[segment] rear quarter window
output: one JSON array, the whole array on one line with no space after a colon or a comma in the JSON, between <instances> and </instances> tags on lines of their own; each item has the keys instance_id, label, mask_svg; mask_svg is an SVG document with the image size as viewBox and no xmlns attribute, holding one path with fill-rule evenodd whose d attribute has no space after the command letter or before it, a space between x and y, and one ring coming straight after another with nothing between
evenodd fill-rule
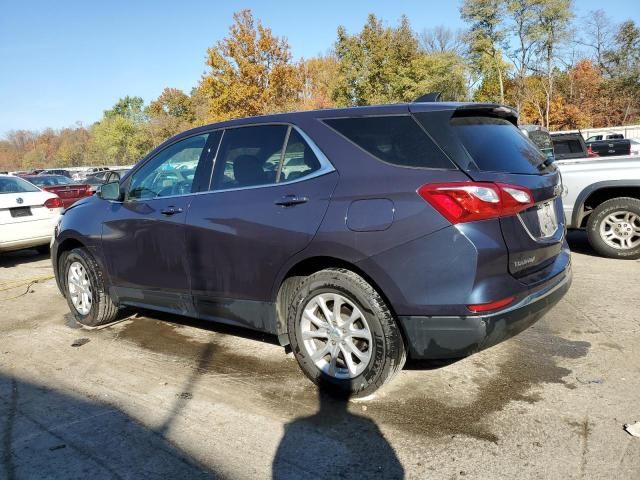
<instances>
[{"instance_id":1,"label":"rear quarter window","mask_svg":"<svg viewBox=\"0 0 640 480\"><path fill-rule=\"evenodd\" d=\"M438 169L455 169L454 165L422 129L410 115L398 115L395 116L357 117L349 118L327 119L323 122L370 154L382 161L399 166Z\"/></svg>"}]
</instances>

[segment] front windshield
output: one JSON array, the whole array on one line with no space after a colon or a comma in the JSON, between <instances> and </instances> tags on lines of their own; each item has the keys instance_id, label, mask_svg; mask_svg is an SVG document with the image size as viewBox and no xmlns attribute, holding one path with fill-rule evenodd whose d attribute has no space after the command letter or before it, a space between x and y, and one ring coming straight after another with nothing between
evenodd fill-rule
<instances>
[{"instance_id":1,"label":"front windshield","mask_svg":"<svg viewBox=\"0 0 640 480\"><path fill-rule=\"evenodd\" d=\"M39 190L36 186L18 177L0 177L0 194L24 193L33 192L38 192Z\"/></svg>"}]
</instances>

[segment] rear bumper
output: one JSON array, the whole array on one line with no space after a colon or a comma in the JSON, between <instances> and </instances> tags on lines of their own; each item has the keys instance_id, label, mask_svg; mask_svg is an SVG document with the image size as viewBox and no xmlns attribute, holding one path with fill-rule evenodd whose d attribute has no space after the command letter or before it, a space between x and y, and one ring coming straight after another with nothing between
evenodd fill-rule
<instances>
[{"instance_id":1,"label":"rear bumper","mask_svg":"<svg viewBox=\"0 0 640 480\"><path fill-rule=\"evenodd\" d=\"M464 357L493 346L520 333L544 316L563 297L570 287L572 276L570 263L565 270L542 288L522 299L518 303L496 313L474 316L400 316L399 320L408 344L409 356L414 359L448 359Z\"/></svg>"}]
</instances>

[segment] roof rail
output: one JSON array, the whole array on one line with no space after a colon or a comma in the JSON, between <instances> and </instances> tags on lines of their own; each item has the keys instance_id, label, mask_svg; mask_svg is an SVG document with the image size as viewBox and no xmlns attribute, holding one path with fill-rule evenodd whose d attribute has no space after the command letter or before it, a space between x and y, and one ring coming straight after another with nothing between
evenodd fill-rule
<instances>
[{"instance_id":1,"label":"roof rail","mask_svg":"<svg viewBox=\"0 0 640 480\"><path fill-rule=\"evenodd\" d=\"M441 101L441 92L431 92L424 95L420 96L413 101L413 103L424 102L437 102Z\"/></svg>"}]
</instances>

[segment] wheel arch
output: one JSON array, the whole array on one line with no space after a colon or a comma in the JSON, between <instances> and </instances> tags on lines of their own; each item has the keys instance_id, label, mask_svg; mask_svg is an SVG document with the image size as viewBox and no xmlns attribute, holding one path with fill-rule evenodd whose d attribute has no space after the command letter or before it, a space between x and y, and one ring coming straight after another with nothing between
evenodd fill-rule
<instances>
[{"instance_id":1,"label":"wheel arch","mask_svg":"<svg viewBox=\"0 0 640 480\"><path fill-rule=\"evenodd\" d=\"M329 256L313 256L298 261L287 270L278 283L277 290L275 297L277 326L279 342L283 345L288 345L288 339L286 307L290 302L293 294L300 281L310 275L321 270L331 268L342 268L353 272L359 275L372 286L385 302L394 317L397 318L392 304L379 284L373 277L361 267L352 262L337 257ZM402 334L404 342L404 333L399 322L397 322Z\"/></svg>"},{"instance_id":2,"label":"wheel arch","mask_svg":"<svg viewBox=\"0 0 640 480\"><path fill-rule=\"evenodd\" d=\"M63 296L65 296L65 288L63 276L61 269L60 261L63 254L77 248L86 248L86 245L75 237L68 237L57 244L55 252L52 252L52 265L53 265L56 282L59 289Z\"/></svg>"},{"instance_id":3,"label":"wheel arch","mask_svg":"<svg viewBox=\"0 0 640 480\"><path fill-rule=\"evenodd\" d=\"M571 224L576 228L582 228L586 226L586 222L589 215L597 206L606 201L614 198L623 197L630 197L640 199L640 180L613 180L593 183L581 191L577 198L574 210L573 211Z\"/></svg>"}]
</instances>

